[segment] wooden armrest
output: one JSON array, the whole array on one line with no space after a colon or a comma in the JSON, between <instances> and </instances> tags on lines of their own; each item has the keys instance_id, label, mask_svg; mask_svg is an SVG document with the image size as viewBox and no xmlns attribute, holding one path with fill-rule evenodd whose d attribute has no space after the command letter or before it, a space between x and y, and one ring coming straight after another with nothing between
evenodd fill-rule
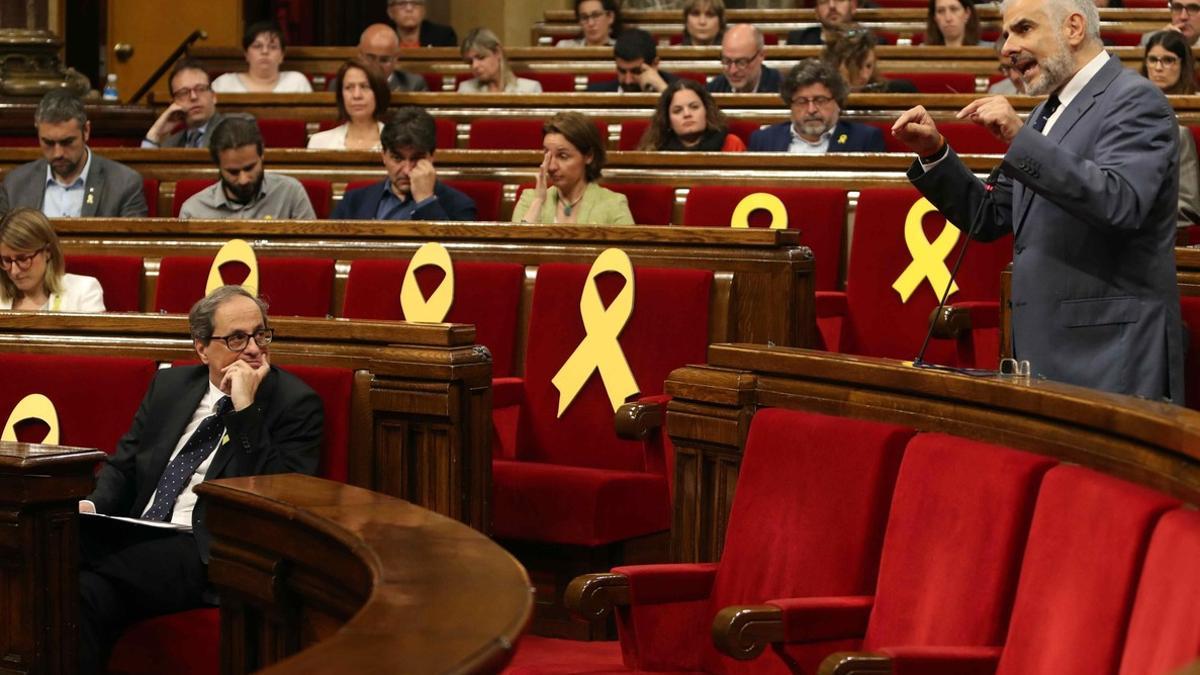
<instances>
[{"instance_id":1,"label":"wooden armrest","mask_svg":"<svg viewBox=\"0 0 1200 675\"><path fill-rule=\"evenodd\" d=\"M714 618L712 629L712 638L715 646L722 653L739 660L751 660L760 655L768 643L781 642L785 640L785 629L782 609L773 605L742 605L725 607Z\"/></svg>"},{"instance_id":2,"label":"wooden armrest","mask_svg":"<svg viewBox=\"0 0 1200 675\"><path fill-rule=\"evenodd\" d=\"M628 578L621 574L607 573L595 573L578 576L572 580L565 591L564 602L567 608L590 620L604 617L616 606L624 606L630 604L630 588Z\"/></svg>"},{"instance_id":3,"label":"wooden armrest","mask_svg":"<svg viewBox=\"0 0 1200 675\"><path fill-rule=\"evenodd\" d=\"M648 400L626 403L620 406L615 414L615 429L618 437L625 440L645 440L661 428L665 420L666 400Z\"/></svg>"},{"instance_id":4,"label":"wooden armrest","mask_svg":"<svg viewBox=\"0 0 1200 675\"><path fill-rule=\"evenodd\" d=\"M817 675L867 675L877 673L892 673L892 663L890 658L884 655L858 652L837 652L825 658L820 665Z\"/></svg>"}]
</instances>

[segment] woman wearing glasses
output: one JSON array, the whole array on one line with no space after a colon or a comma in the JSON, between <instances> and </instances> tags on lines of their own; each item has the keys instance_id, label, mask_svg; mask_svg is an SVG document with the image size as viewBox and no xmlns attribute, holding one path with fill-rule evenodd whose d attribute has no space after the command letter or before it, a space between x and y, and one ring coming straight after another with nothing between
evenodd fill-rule
<instances>
[{"instance_id":1,"label":"woman wearing glasses","mask_svg":"<svg viewBox=\"0 0 1200 675\"><path fill-rule=\"evenodd\" d=\"M740 152L747 148L739 137L728 131L726 118L704 86L690 79L680 78L669 85L661 95L648 129L639 144L638 150L653 151L701 151L710 152L725 151Z\"/></svg>"},{"instance_id":2,"label":"woman wearing glasses","mask_svg":"<svg viewBox=\"0 0 1200 675\"><path fill-rule=\"evenodd\" d=\"M1196 93L1194 57L1183 35L1176 30L1164 30L1152 34L1148 40L1141 72L1166 95L1188 95ZM1179 129L1179 177L1178 226L1183 227L1200 222L1200 163L1198 159L1195 141L1189 129L1181 125Z\"/></svg>"},{"instance_id":3,"label":"woman wearing glasses","mask_svg":"<svg viewBox=\"0 0 1200 675\"><path fill-rule=\"evenodd\" d=\"M248 67L245 73L224 73L212 82L212 90L218 93L310 93L312 89L308 79L301 73L293 71L280 72L280 67L283 61L286 47L282 33L278 26L269 22L260 22L251 25L247 30L242 42Z\"/></svg>"},{"instance_id":4,"label":"woman wearing glasses","mask_svg":"<svg viewBox=\"0 0 1200 675\"><path fill-rule=\"evenodd\" d=\"M580 38L561 40L556 44L561 47L610 46L614 44L614 38L622 29L622 24L618 0L575 0L574 6L577 19L582 30L582 34Z\"/></svg>"},{"instance_id":5,"label":"woman wearing glasses","mask_svg":"<svg viewBox=\"0 0 1200 675\"><path fill-rule=\"evenodd\" d=\"M38 209L20 208L8 213L0 222L0 266L4 273L0 278L0 309L9 310L96 313L105 311L102 288L96 278L65 273L64 262L58 238L48 219Z\"/></svg>"}]
</instances>

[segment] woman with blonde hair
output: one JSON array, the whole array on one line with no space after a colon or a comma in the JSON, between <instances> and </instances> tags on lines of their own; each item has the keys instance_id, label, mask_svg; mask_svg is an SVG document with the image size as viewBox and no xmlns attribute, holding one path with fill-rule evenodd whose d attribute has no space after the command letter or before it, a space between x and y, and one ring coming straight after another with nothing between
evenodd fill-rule
<instances>
[{"instance_id":1,"label":"woman with blonde hair","mask_svg":"<svg viewBox=\"0 0 1200 675\"><path fill-rule=\"evenodd\" d=\"M65 273L65 266L58 238L49 220L38 209L18 208L8 213L0 222L0 268L5 273L0 276L0 309L9 310L96 313L105 311L102 288L96 278Z\"/></svg>"},{"instance_id":2,"label":"woman with blonde hair","mask_svg":"<svg viewBox=\"0 0 1200 675\"><path fill-rule=\"evenodd\" d=\"M540 83L534 80L516 77L508 65L503 48L497 36L487 28L475 28L466 36L459 49L463 59L470 68L474 77L460 83L457 92L464 93L496 92L517 93L540 93L542 89Z\"/></svg>"}]
</instances>

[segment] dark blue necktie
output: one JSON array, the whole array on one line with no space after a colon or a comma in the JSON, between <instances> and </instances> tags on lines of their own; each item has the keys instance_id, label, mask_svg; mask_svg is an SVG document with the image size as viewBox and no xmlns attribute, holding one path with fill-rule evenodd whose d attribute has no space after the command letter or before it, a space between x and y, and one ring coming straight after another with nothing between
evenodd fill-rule
<instances>
[{"instance_id":1,"label":"dark blue necktie","mask_svg":"<svg viewBox=\"0 0 1200 675\"><path fill-rule=\"evenodd\" d=\"M196 470L218 445L225 427L222 417L232 409L232 402L230 396L224 396L216 403L216 412L203 420L176 456L167 466L157 486L153 506L142 515L145 520L165 521L169 520L180 492L190 481Z\"/></svg>"},{"instance_id":2,"label":"dark blue necktie","mask_svg":"<svg viewBox=\"0 0 1200 675\"><path fill-rule=\"evenodd\" d=\"M1033 127L1037 132L1042 133L1049 118L1053 115L1060 105L1061 101L1056 94L1052 94L1047 100L1041 111L1033 123Z\"/></svg>"}]
</instances>

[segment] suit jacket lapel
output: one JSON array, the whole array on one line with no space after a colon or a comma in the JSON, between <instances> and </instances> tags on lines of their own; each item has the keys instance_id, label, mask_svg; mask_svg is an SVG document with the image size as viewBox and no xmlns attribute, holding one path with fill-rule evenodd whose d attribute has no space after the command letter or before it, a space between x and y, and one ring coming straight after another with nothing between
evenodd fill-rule
<instances>
[{"instance_id":1,"label":"suit jacket lapel","mask_svg":"<svg viewBox=\"0 0 1200 675\"><path fill-rule=\"evenodd\" d=\"M103 188L106 175L100 159L89 149L92 163L87 180L84 186L85 193L80 213L81 217L94 217L98 211L100 196L103 192Z\"/></svg>"},{"instance_id":2,"label":"suit jacket lapel","mask_svg":"<svg viewBox=\"0 0 1200 675\"><path fill-rule=\"evenodd\" d=\"M179 392L178 405L173 406L159 425L158 444L153 448L149 475L156 486L166 467L172 454L208 387L208 372L205 366L197 366L198 371L194 377L190 378L183 390ZM155 486L150 486L148 490L142 489L147 500Z\"/></svg>"}]
</instances>

